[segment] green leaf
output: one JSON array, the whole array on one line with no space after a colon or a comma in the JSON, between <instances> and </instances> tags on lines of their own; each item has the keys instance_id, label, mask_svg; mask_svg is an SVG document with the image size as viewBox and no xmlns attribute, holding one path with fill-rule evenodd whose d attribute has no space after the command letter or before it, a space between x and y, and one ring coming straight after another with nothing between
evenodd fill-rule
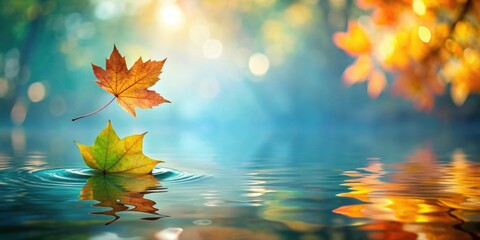
<instances>
[{"instance_id":1,"label":"green leaf","mask_svg":"<svg viewBox=\"0 0 480 240\"><path fill-rule=\"evenodd\" d=\"M129 136L120 140L116 133L112 127L110 120L107 126L96 138L93 146L88 146L78 143L76 143L83 158L88 167L102 171L104 174L109 173L130 173L141 174L150 173L155 166L162 161L152 159L144 155L142 151L143 139L146 133Z\"/></svg>"}]
</instances>

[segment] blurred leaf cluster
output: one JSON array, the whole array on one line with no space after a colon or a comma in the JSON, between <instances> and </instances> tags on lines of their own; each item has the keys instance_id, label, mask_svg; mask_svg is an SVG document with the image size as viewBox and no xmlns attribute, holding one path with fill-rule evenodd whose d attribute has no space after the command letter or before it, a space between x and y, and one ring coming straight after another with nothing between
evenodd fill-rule
<instances>
[{"instance_id":1,"label":"blurred leaf cluster","mask_svg":"<svg viewBox=\"0 0 480 240\"><path fill-rule=\"evenodd\" d=\"M436 97L443 94L449 89L451 98L456 105L462 105L471 93L480 93L480 30L480 2L472 0L402 0L398 1L382 0L356 0L357 6L369 13L349 22L347 32L338 32L333 37L335 44L357 60L344 71L343 78L346 84L350 85L361 82L368 82L368 92L371 97L375 98L390 85L393 94L401 96L413 102L418 109L425 110L431 110L434 106ZM393 81L389 83L385 73L391 74Z\"/></svg>"}]
</instances>

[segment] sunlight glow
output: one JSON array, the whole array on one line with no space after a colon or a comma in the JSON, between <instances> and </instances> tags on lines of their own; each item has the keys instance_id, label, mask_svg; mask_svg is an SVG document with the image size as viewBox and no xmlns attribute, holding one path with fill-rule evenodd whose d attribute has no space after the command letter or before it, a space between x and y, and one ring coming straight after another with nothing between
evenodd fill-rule
<instances>
[{"instance_id":1,"label":"sunlight glow","mask_svg":"<svg viewBox=\"0 0 480 240\"><path fill-rule=\"evenodd\" d=\"M161 5L159 9L157 11L157 19L158 23L170 28L176 29L180 27L184 24L185 20L185 16L183 12L177 4L173 3L169 3L167 4Z\"/></svg>"},{"instance_id":2,"label":"sunlight glow","mask_svg":"<svg viewBox=\"0 0 480 240\"><path fill-rule=\"evenodd\" d=\"M268 57L263 54L260 53L256 53L250 56L248 65L251 73L256 76L262 76L266 74L269 69L270 63Z\"/></svg>"},{"instance_id":3,"label":"sunlight glow","mask_svg":"<svg viewBox=\"0 0 480 240\"><path fill-rule=\"evenodd\" d=\"M431 34L430 30L426 27L424 26L420 26L418 29L418 35L421 41L426 42L424 43L429 43L431 39Z\"/></svg>"},{"instance_id":4,"label":"sunlight glow","mask_svg":"<svg viewBox=\"0 0 480 240\"><path fill-rule=\"evenodd\" d=\"M39 102L43 100L45 98L46 94L46 90L44 84L40 82L36 82L32 84L31 84L28 89L28 98L33 102Z\"/></svg>"},{"instance_id":5,"label":"sunlight glow","mask_svg":"<svg viewBox=\"0 0 480 240\"><path fill-rule=\"evenodd\" d=\"M421 16L425 15L426 13L426 8L425 3L421 0L414 0L412 3L412 8L415 13Z\"/></svg>"},{"instance_id":6,"label":"sunlight glow","mask_svg":"<svg viewBox=\"0 0 480 240\"><path fill-rule=\"evenodd\" d=\"M215 59L221 56L221 55L223 51L223 46L221 42L219 40L215 39L208 39L203 45L203 52L205 57L211 59Z\"/></svg>"},{"instance_id":7,"label":"sunlight glow","mask_svg":"<svg viewBox=\"0 0 480 240\"><path fill-rule=\"evenodd\" d=\"M189 32L189 36L192 42L196 44L197 45L202 46L210 37L210 31L207 25L204 21L199 20L199 21L194 22L190 28Z\"/></svg>"}]
</instances>

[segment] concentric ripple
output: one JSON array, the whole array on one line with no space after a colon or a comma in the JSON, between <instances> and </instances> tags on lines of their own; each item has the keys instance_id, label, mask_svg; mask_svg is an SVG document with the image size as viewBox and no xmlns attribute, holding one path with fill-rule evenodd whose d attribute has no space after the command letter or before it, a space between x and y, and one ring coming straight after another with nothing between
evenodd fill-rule
<instances>
[{"instance_id":1,"label":"concentric ripple","mask_svg":"<svg viewBox=\"0 0 480 240\"><path fill-rule=\"evenodd\" d=\"M86 168L48 168L27 166L29 167L23 167L15 170L11 169L0 171L0 183L10 185L23 185L40 188L73 187L80 187L84 185L88 178L98 173L97 171ZM202 175L196 175L185 172L167 168L155 168L151 173L162 183L186 183L200 180L206 177Z\"/></svg>"},{"instance_id":2,"label":"concentric ripple","mask_svg":"<svg viewBox=\"0 0 480 240\"><path fill-rule=\"evenodd\" d=\"M19 169L7 172L2 178L8 181L13 184L19 184L37 187L43 187L47 188L54 187L70 187L83 186L89 177L95 174L95 171L90 169L73 168L69 169L55 168L51 169L45 168L29 167L19 168Z\"/></svg>"},{"instance_id":3,"label":"concentric ripple","mask_svg":"<svg viewBox=\"0 0 480 240\"><path fill-rule=\"evenodd\" d=\"M203 180L204 179L208 177L204 175L197 175L177 170L166 168L156 168L154 169L153 169L152 173L157 179L163 183L186 183Z\"/></svg>"}]
</instances>

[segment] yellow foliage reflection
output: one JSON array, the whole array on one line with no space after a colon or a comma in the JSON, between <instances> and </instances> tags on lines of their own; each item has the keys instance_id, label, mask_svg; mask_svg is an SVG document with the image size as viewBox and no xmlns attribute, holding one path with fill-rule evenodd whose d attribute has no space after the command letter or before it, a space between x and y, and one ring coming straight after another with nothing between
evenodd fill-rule
<instances>
[{"instance_id":1,"label":"yellow foliage reflection","mask_svg":"<svg viewBox=\"0 0 480 240\"><path fill-rule=\"evenodd\" d=\"M81 191L80 196L80 200L95 200L99 202L93 205L94 207L111 208L111 210L100 212L94 212L91 214L96 214L112 216L115 218L111 221L107 222L106 225L113 223L121 217L116 213L127 211L140 212L154 215L153 217L141 218L145 220L156 220L166 216L157 213L158 209L155 206L155 202L149 199L144 198L145 195L155 190L157 192L162 190L157 179L151 175L147 174L143 175L121 174L109 174L111 175L98 174L90 177Z\"/></svg>"},{"instance_id":2,"label":"yellow foliage reflection","mask_svg":"<svg viewBox=\"0 0 480 240\"><path fill-rule=\"evenodd\" d=\"M371 160L366 167L352 171L344 171L344 175L349 177L342 185L349 187L350 191L337 196L357 199L365 203L338 207L333 212L355 218L368 218L376 221L363 227L369 230L382 230L382 228L394 228L388 233L375 233L372 239L416 239L421 236L425 239L473 239L473 235L480 236L480 231L469 232L460 230L465 223L472 222L477 222L480 216L480 189L477 185L480 181L480 163L469 161L464 153L460 149L454 152L449 163L440 162L429 147L425 147L418 150L404 162L394 164L391 172L387 171L385 165L378 160ZM383 236L386 234L393 234L392 236Z\"/></svg>"}]
</instances>

